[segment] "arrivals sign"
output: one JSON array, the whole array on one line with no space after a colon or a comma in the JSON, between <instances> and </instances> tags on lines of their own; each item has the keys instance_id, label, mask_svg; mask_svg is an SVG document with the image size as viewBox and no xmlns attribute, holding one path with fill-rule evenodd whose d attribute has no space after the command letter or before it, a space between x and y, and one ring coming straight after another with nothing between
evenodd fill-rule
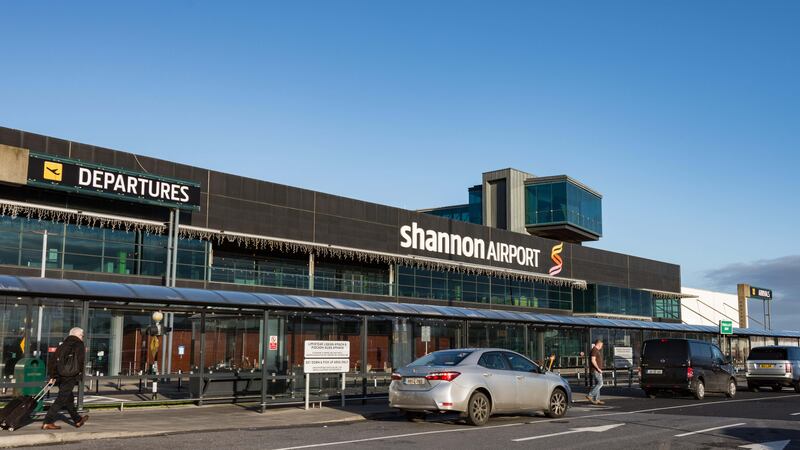
<instances>
[{"instance_id":1,"label":"arrivals sign","mask_svg":"<svg viewBox=\"0 0 800 450\"><path fill-rule=\"evenodd\" d=\"M772 300L772 289L767 289L751 286L750 287L749 297L752 298L764 300Z\"/></svg>"},{"instance_id":2,"label":"arrivals sign","mask_svg":"<svg viewBox=\"0 0 800 450\"><path fill-rule=\"evenodd\" d=\"M200 209L200 184L193 182L162 177L149 174L133 172L70 159L30 153L28 168L27 184L35 186L104 197L185 209Z\"/></svg>"}]
</instances>

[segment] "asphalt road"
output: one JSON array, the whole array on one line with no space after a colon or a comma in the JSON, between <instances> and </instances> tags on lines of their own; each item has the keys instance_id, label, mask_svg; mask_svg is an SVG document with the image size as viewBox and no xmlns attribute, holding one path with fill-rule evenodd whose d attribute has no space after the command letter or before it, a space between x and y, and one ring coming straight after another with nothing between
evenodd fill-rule
<instances>
[{"instance_id":1,"label":"asphalt road","mask_svg":"<svg viewBox=\"0 0 800 450\"><path fill-rule=\"evenodd\" d=\"M432 416L422 423L407 423L402 416L337 425L264 430L247 430L184 434L146 438L92 441L61 447L69 449L158 448L288 449L293 448L365 449L388 448L466 449L531 448L619 449L666 448L751 448L800 449L800 395L786 389L782 393L766 392L739 392L735 400L710 395L703 401L686 398L607 397L605 406L597 407L582 403L576 404L564 419L555 420L540 416L502 416L493 418L485 427L469 427L452 415Z\"/></svg>"}]
</instances>

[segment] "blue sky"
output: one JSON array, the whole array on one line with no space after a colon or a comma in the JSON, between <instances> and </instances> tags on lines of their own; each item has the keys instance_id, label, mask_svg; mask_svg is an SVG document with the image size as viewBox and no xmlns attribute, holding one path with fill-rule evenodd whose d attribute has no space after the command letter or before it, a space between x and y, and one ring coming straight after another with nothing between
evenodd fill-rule
<instances>
[{"instance_id":1,"label":"blue sky","mask_svg":"<svg viewBox=\"0 0 800 450\"><path fill-rule=\"evenodd\" d=\"M579 2L489 1L386 2L362 1L224 2L174 1L123 5L105 2L16 2L3 5L4 42L0 80L0 125L12 127L411 209L466 202L466 187L478 182L483 171L512 166L538 175L569 174L604 194L604 238L593 246L682 264L684 285L735 292L734 279L777 289L778 326L796 328L800 272L798 150L800 142L800 3L791 1Z\"/></svg>"}]
</instances>

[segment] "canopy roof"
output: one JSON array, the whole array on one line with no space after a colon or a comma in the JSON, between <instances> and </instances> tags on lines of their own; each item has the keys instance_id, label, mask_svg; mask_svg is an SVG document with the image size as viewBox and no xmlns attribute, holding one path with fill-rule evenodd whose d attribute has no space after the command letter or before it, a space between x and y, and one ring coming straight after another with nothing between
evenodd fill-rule
<instances>
[{"instance_id":1,"label":"canopy roof","mask_svg":"<svg viewBox=\"0 0 800 450\"><path fill-rule=\"evenodd\" d=\"M434 305L411 304L386 301L352 300L338 298L303 296L187 288L173 288L161 286L63 279L23 277L0 275L0 295L49 297L146 303L293 310L308 310L358 314L392 314L420 316L445 319L505 321L552 325L659 330L664 331L718 333L718 328L714 326L695 325L659 322L582 317L491 309L483 309ZM780 331L734 328L733 333L739 335L789 337L800 337L800 331Z\"/></svg>"}]
</instances>

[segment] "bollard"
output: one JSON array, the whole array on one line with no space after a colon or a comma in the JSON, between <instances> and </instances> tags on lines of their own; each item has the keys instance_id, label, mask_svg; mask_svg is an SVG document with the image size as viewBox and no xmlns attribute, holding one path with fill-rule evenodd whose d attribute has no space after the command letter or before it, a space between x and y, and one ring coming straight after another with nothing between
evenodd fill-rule
<instances>
[{"instance_id":1,"label":"bollard","mask_svg":"<svg viewBox=\"0 0 800 450\"><path fill-rule=\"evenodd\" d=\"M616 374L616 370L615 368L612 372L612 376L613 384L614 387L617 387L617 379Z\"/></svg>"},{"instance_id":2,"label":"bollard","mask_svg":"<svg viewBox=\"0 0 800 450\"><path fill-rule=\"evenodd\" d=\"M630 367L628 373L628 387L630 388L632 387L633 375L633 369L634 368Z\"/></svg>"},{"instance_id":3,"label":"bollard","mask_svg":"<svg viewBox=\"0 0 800 450\"><path fill-rule=\"evenodd\" d=\"M157 398L157 385L158 383L156 379L153 379L152 382L152 400L156 400Z\"/></svg>"},{"instance_id":4,"label":"bollard","mask_svg":"<svg viewBox=\"0 0 800 450\"><path fill-rule=\"evenodd\" d=\"M178 390L179 392L182 388L182 379L181 374L182 376L182 371L180 370L178 370Z\"/></svg>"}]
</instances>

